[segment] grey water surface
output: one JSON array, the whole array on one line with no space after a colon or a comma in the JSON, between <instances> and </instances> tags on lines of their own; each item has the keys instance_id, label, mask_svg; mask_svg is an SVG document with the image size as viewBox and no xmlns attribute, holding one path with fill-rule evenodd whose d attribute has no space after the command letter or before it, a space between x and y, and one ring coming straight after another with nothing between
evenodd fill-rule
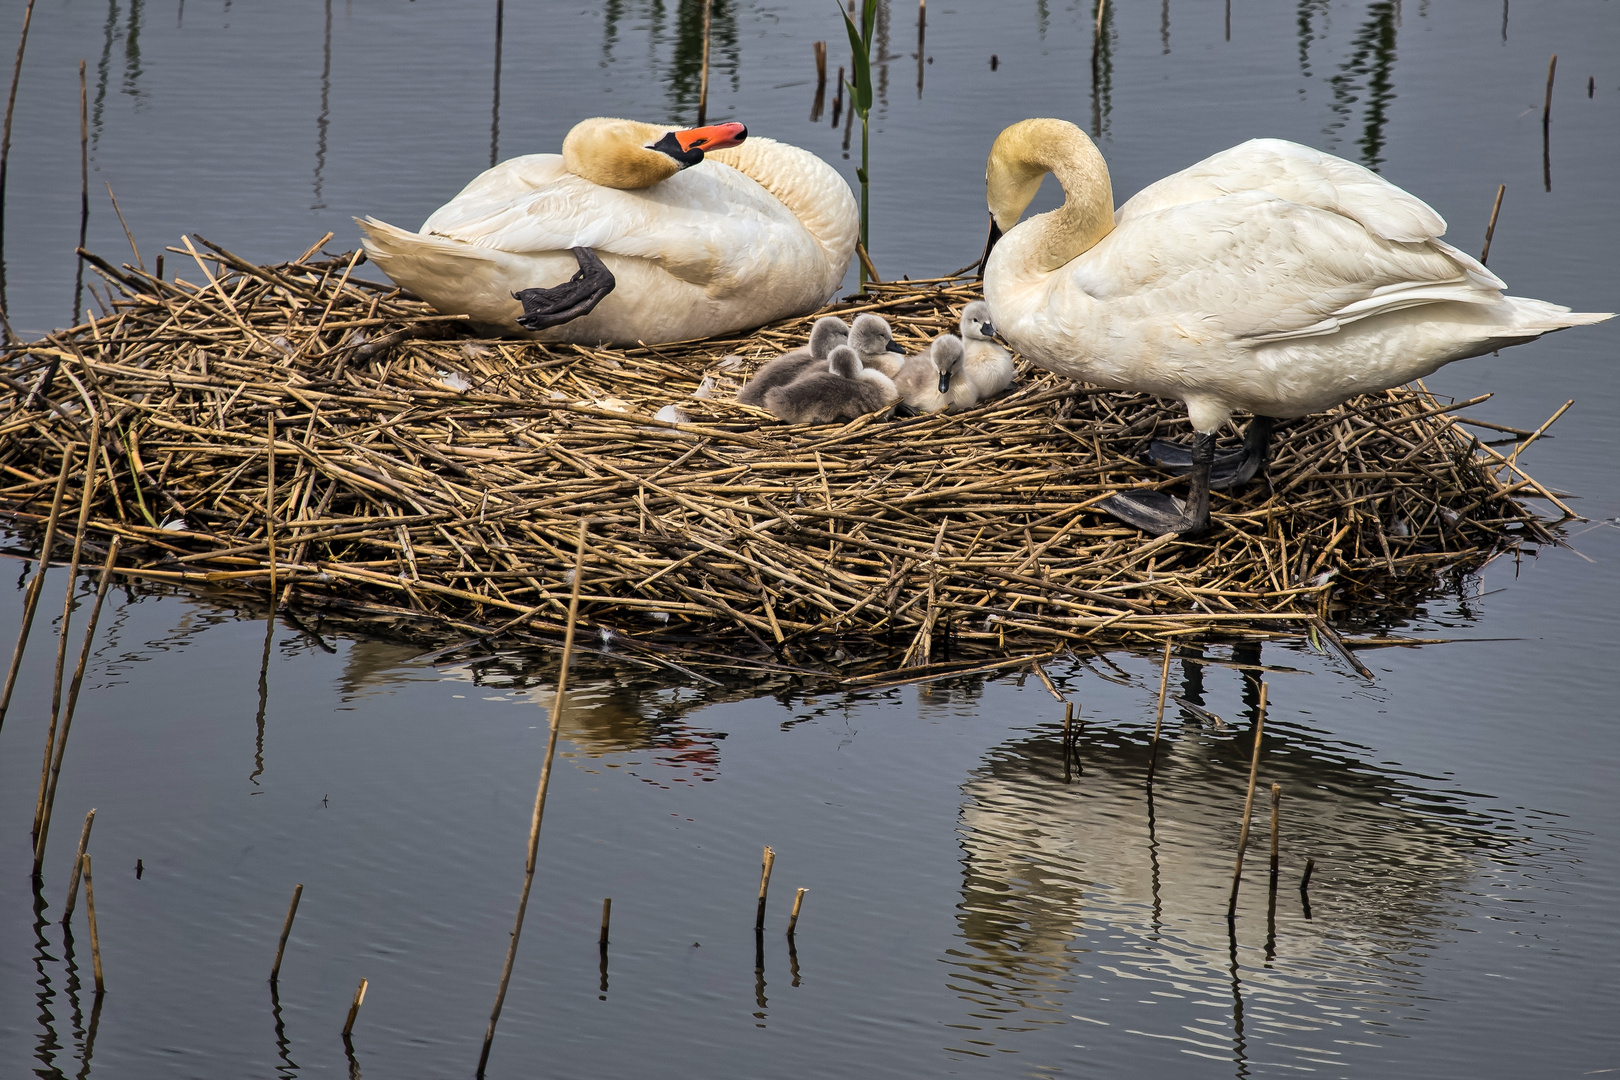
<instances>
[{"instance_id":1,"label":"grey water surface","mask_svg":"<svg viewBox=\"0 0 1620 1080\"><path fill-rule=\"evenodd\" d=\"M1580 495L1565 547L1501 558L1477 576L1441 580L1426 611L1398 613L1401 633L1458 643L1363 652L1375 684L1304 645L1191 649L1177 659L1151 799L1145 787L1159 660L1123 653L1048 664L1056 688L1081 706L1077 762L1064 765L1059 702L1027 673L845 694L747 678L682 684L588 657L570 693L527 926L491 1062L491 1076L630 1077L1149 1076L1582 1077L1620 1070L1620 800L1616 796L1620 566L1620 328L1610 322L1444 369L1428 385L1460 399L1495 392L1469 416L1532 429L1571 397L1577 404L1522 460L1547 485ZM419 658L422 646L320 626L273 626L263 678L266 624L199 598L111 592L66 756L42 890L30 885L28 843L66 572L51 570L16 700L0 733L0 1076L471 1076L511 926L555 673L554 655ZM915 6L885 4L873 135L873 257L884 276L935 276L975 260L984 240L983 159L995 132L1023 116L1062 115L1093 131L1113 170L1116 197L1250 136L1290 137L1368 164L1437 207L1459 246L1478 252L1498 183L1508 185L1489 260L1515 291L1594 311L1620 308L1620 9L1613 0L1122 1L1087 4L933 2L920 51ZM70 321L79 220L78 66L86 59L92 194L88 248L133 262L107 183L146 262L191 231L259 261L293 258L331 230L330 251L352 248L357 214L413 227L496 157L553 149L578 118L608 113L688 125L695 119L701 2L506 3L497 100L494 0L37 0L18 97L5 216L7 316L28 339ZM834 3L715 3L709 114L814 150L855 178L829 84L817 121L811 42L827 40L832 70L849 61ZM1283 785L1279 889L1269 903L1263 797L1233 930L1224 918L1262 666L1270 700L1259 782ZM93 996L82 897L69 939L58 926L78 826L90 806L106 996ZM20 624L24 561L5 561L0 643ZM276 992L265 981L294 884L306 886ZM778 852L765 934L751 931L762 845ZM349 1045L338 1034L360 978L371 986ZM1559 55L1545 158L1541 115L1549 55ZM9 58L23 0L0 9L0 54ZM782 933L795 888L810 889L795 940ZM612 943L597 949L604 896L613 897ZM1315 862L1307 912L1298 886L1307 858Z\"/></svg>"}]
</instances>

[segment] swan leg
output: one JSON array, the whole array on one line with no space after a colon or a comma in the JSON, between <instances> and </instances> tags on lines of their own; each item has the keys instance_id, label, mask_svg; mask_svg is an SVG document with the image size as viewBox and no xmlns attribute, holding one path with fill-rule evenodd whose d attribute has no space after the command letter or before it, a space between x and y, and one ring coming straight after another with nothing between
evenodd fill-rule
<instances>
[{"instance_id":1,"label":"swan leg","mask_svg":"<svg viewBox=\"0 0 1620 1080\"><path fill-rule=\"evenodd\" d=\"M523 304L524 313L515 320L526 329L536 331L562 324L587 314L611 292L616 284L615 278L592 249L585 247L571 248L580 269L566 282L551 288L533 288L521 290L511 295Z\"/></svg>"},{"instance_id":2,"label":"swan leg","mask_svg":"<svg viewBox=\"0 0 1620 1080\"><path fill-rule=\"evenodd\" d=\"M1099 508L1119 519L1155 535L1170 533L1194 535L1208 530L1211 471L1215 454L1215 434L1196 433L1191 455L1192 468L1189 474L1189 498L1186 502L1162 492L1152 491L1127 492L1114 495L1096 504Z\"/></svg>"},{"instance_id":3,"label":"swan leg","mask_svg":"<svg viewBox=\"0 0 1620 1080\"><path fill-rule=\"evenodd\" d=\"M1271 417L1255 416L1250 425L1240 449L1217 452L1212 460L1211 487L1218 490L1239 489L1253 479L1265 465L1269 448L1269 439L1276 423ZM1152 440L1146 455L1150 463L1179 472L1190 472L1193 467L1193 448L1161 440Z\"/></svg>"}]
</instances>

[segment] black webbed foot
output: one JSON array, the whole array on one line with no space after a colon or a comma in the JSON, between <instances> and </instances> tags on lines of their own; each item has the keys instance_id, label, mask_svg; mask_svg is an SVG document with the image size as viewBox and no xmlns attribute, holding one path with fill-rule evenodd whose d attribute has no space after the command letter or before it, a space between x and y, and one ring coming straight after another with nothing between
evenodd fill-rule
<instances>
[{"instance_id":1,"label":"black webbed foot","mask_svg":"<svg viewBox=\"0 0 1620 1080\"><path fill-rule=\"evenodd\" d=\"M1135 491L1112 496L1096 504L1097 508L1154 536L1168 533L1193 534L1204 531L1208 526L1207 511L1201 520L1197 520L1182 500L1162 492L1152 491Z\"/></svg>"},{"instance_id":2,"label":"black webbed foot","mask_svg":"<svg viewBox=\"0 0 1620 1080\"><path fill-rule=\"evenodd\" d=\"M584 246L571 249L580 269L566 282L551 288L531 288L512 293L513 297L523 303L524 313L515 320L526 329L536 331L565 323L588 314L614 289L616 280L594 251Z\"/></svg>"},{"instance_id":3,"label":"black webbed foot","mask_svg":"<svg viewBox=\"0 0 1620 1080\"><path fill-rule=\"evenodd\" d=\"M1241 448L1216 452L1211 462L1209 487L1216 490L1239 490L1261 472L1267 463L1270 436L1276 423L1269 417L1256 416L1251 423ZM1145 456L1150 463L1183 474L1190 473L1195 466L1194 448L1161 440L1152 440Z\"/></svg>"}]
</instances>

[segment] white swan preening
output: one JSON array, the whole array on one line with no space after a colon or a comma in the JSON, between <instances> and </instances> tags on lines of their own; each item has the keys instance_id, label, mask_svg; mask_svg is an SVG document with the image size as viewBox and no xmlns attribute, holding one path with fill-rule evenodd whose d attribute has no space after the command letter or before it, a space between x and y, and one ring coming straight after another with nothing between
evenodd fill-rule
<instances>
[{"instance_id":1,"label":"white swan preening","mask_svg":"<svg viewBox=\"0 0 1620 1080\"><path fill-rule=\"evenodd\" d=\"M560 153L514 157L481 174L413 233L371 218L360 221L366 253L392 280L447 313L466 313L483 326L544 340L599 344L665 343L733 332L819 309L837 290L853 255L859 228L859 212L848 185L833 168L806 150L748 134L736 122L681 131L625 120L599 118L580 122L567 135Z\"/></svg>"},{"instance_id":2,"label":"white swan preening","mask_svg":"<svg viewBox=\"0 0 1620 1080\"><path fill-rule=\"evenodd\" d=\"M1425 376L1447 363L1529 341L1549 332L1612 317L1504 294L1505 284L1475 259L1439 239L1446 223L1425 203L1359 165L1281 140L1253 140L1149 185L1115 212L1107 166L1091 140L1075 125L1058 119L1031 119L1004 129L991 148L985 175L993 235L983 268L985 294L996 328L1021 354L1040 367L1107 388L1140 391L1184 401L1196 432L1188 503L1154 492L1122 493L1099 506L1128 522L1157 533L1207 529L1210 480L1243 483L1261 467L1271 419L1298 417ZM1254 414L1243 454L1214 468L1214 435L1238 409ZM1047 171L1056 174L1067 196L1063 207L1018 223ZM1173 448L1159 444L1160 460L1175 464Z\"/></svg>"},{"instance_id":3,"label":"white swan preening","mask_svg":"<svg viewBox=\"0 0 1620 1080\"><path fill-rule=\"evenodd\" d=\"M765 407L780 419L794 424L812 424L851 420L897 403L899 395L893 382L878 370L865 367L855 349L846 344L833 349L825 369L813 369L787 384L774 387L764 394Z\"/></svg>"}]
</instances>

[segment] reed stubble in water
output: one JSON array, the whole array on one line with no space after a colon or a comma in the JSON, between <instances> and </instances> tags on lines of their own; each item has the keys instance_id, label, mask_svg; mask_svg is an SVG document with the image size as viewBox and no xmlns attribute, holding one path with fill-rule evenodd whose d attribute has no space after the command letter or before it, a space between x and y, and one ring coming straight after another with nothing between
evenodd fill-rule
<instances>
[{"instance_id":1,"label":"reed stubble in water","mask_svg":"<svg viewBox=\"0 0 1620 1080\"><path fill-rule=\"evenodd\" d=\"M7 313L7 299L5 285L4 246L5 232L4 228L9 157L13 119L22 66L35 0L28 0L24 14L4 118L3 130L0 134L0 322L3 326L7 343L14 338Z\"/></svg>"},{"instance_id":2,"label":"reed stubble in water","mask_svg":"<svg viewBox=\"0 0 1620 1080\"><path fill-rule=\"evenodd\" d=\"M775 857L774 849L766 845L763 850L761 878L757 900L755 930L763 930L769 884Z\"/></svg>"},{"instance_id":3,"label":"reed stubble in water","mask_svg":"<svg viewBox=\"0 0 1620 1080\"><path fill-rule=\"evenodd\" d=\"M92 952L95 991L98 997L105 992L97 918L93 884L91 856L86 852L80 857L83 868L82 878L86 901L87 916Z\"/></svg>"},{"instance_id":4,"label":"reed stubble in water","mask_svg":"<svg viewBox=\"0 0 1620 1080\"><path fill-rule=\"evenodd\" d=\"M508 951L477 1067L477 1076L484 1076L496 1028L509 984L536 867L538 843L549 784L561 723L561 714L574 641L587 542L587 521L581 520L579 524L564 644L555 697L549 718L548 739L532 815L524 879Z\"/></svg>"},{"instance_id":5,"label":"reed stubble in water","mask_svg":"<svg viewBox=\"0 0 1620 1080\"><path fill-rule=\"evenodd\" d=\"M1235 920L1236 908L1245 849L1249 833L1257 774L1261 750L1261 743L1267 700L1268 685L1261 680L1254 729L1252 757L1230 895L1227 916L1229 922Z\"/></svg>"},{"instance_id":6,"label":"reed stubble in water","mask_svg":"<svg viewBox=\"0 0 1620 1080\"><path fill-rule=\"evenodd\" d=\"M610 897L603 900L599 937L599 947L605 949L609 943L610 922L612 901Z\"/></svg>"},{"instance_id":7,"label":"reed stubble in water","mask_svg":"<svg viewBox=\"0 0 1620 1080\"><path fill-rule=\"evenodd\" d=\"M280 936L269 980L273 985L277 983L285 949L300 902L304 885L300 882L295 887Z\"/></svg>"},{"instance_id":8,"label":"reed stubble in water","mask_svg":"<svg viewBox=\"0 0 1620 1080\"><path fill-rule=\"evenodd\" d=\"M83 249L86 245L89 210L88 187L88 119L86 73L86 62L82 58L79 62L79 102L81 166L81 206L78 248ZM78 325L82 309L82 300L84 260L78 257L75 261L75 286L72 323Z\"/></svg>"},{"instance_id":9,"label":"reed stubble in water","mask_svg":"<svg viewBox=\"0 0 1620 1080\"><path fill-rule=\"evenodd\" d=\"M86 627L79 657L73 674L60 730L57 734L53 757L49 764L49 785L44 797L34 853L34 877L40 876L47 843L50 823L68 739L102 606L114 572L122 538L115 536L109 548Z\"/></svg>"},{"instance_id":10,"label":"reed stubble in water","mask_svg":"<svg viewBox=\"0 0 1620 1080\"><path fill-rule=\"evenodd\" d=\"M1150 754L1147 772L1147 784L1151 786L1153 779L1167 693L1168 679L1173 644L1167 640L1164 647L1154 729L1150 745Z\"/></svg>"},{"instance_id":11,"label":"reed stubble in water","mask_svg":"<svg viewBox=\"0 0 1620 1080\"><path fill-rule=\"evenodd\" d=\"M796 925L799 919L804 899L808 889L802 887L797 889L786 933L789 938L794 938L796 931Z\"/></svg>"},{"instance_id":12,"label":"reed stubble in water","mask_svg":"<svg viewBox=\"0 0 1620 1080\"><path fill-rule=\"evenodd\" d=\"M101 430L99 419L94 419L91 428L77 524L70 559L62 613L58 626L58 644L55 661L51 709L47 731L39 790L31 835L36 841L40 834L52 759L62 707L62 689L72 612L75 605L75 591L89 514L100 472L96 454L100 446Z\"/></svg>"},{"instance_id":13,"label":"reed stubble in water","mask_svg":"<svg viewBox=\"0 0 1620 1080\"><path fill-rule=\"evenodd\" d=\"M1494 202L1482 250L1480 261L1482 265L1487 264L1494 232L1505 192L1505 184L1500 184Z\"/></svg>"},{"instance_id":14,"label":"reed stubble in water","mask_svg":"<svg viewBox=\"0 0 1620 1080\"><path fill-rule=\"evenodd\" d=\"M354 994L341 1035L346 1039L350 1036L360 1008L363 1002L368 986L367 978L361 978Z\"/></svg>"},{"instance_id":15,"label":"reed stubble in water","mask_svg":"<svg viewBox=\"0 0 1620 1080\"><path fill-rule=\"evenodd\" d=\"M49 567L68 476L75 455L70 447L63 455L50 510L47 518L35 575L30 581L25 595L22 620L3 692L0 696L0 728L2 728L12 697L46 573Z\"/></svg>"},{"instance_id":16,"label":"reed stubble in water","mask_svg":"<svg viewBox=\"0 0 1620 1080\"><path fill-rule=\"evenodd\" d=\"M83 858L86 853L93 822L97 811L92 807L87 813L81 832L81 836L77 847L68 890L65 898L61 923L65 926L69 925L75 907L82 874Z\"/></svg>"}]
</instances>

